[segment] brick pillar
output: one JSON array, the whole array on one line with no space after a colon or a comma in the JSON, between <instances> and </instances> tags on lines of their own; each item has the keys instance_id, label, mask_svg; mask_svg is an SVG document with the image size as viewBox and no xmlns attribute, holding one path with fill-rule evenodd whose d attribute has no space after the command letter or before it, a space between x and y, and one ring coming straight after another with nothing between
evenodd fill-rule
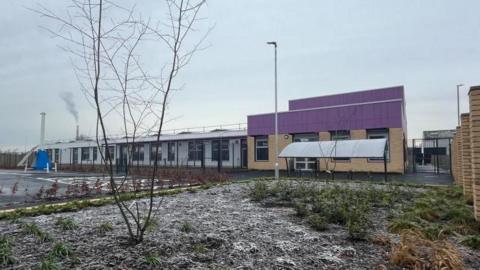
<instances>
[{"instance_id":1,"label":"brick pillar","mask_svg":"<svg viewBox=\"0 0 480 270\"><path fill-rule=\"evenodd\" d=\"M451 153L450 151L451 159L451 172L453 177L454 183L458 185L457 165L457 156L456 158L457 149L456 145L457 139L457 135L456 133L453 137L451 147Z\"/></svg>"},{"instance_id":2,"label":"brick pillar","mask_svg":"<svg viewBox=\"0 0 480 270\"><path fill-rule=\"evenodd\" d=\"M469 96L470 104L470 126L471 144L472 166L472 188L475 218L480 221L480 86L475 86L470 88Z\"/></svg>"},{"instance_id":3,"label":"brick pillar","mask_svg":"<svg viewBox=\"0 0 480 270\"><path fill-rule=\"evenodd\" d=\"M457 150L456 155L457 165L456 163L457 169L456 167L457 173L457 184L461 186L463 186L463 181L462 164L462 144L461 127L459 126L455 129L457 130L456 134L457 138L456 145Z\"/></svg>"},{"instance_id":4,"label":"brick pillar","mask_svg":"<svg viewBox=\"0 0 480 270\"><path fill-rule=\"evenodd\" d=\"M467 200L472 201L472 166L471 161L472 163L471 156L472 152L471 149L470 126L470 115L467 113L461 115L461 123L462 145L462 164L463 182L463 186L464 194Z\"/></svg>"}]
</instances>

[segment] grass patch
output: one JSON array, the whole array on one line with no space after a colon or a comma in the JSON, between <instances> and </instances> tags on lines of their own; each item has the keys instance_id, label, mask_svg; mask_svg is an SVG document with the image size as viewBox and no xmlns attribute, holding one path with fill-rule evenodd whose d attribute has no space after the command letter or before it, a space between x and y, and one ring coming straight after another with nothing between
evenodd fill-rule
<instances>
[{"instance_id":1,"label":"grass patch","mask_svg":"<svg viewBox=\"0 0 480 270\"><path fill-rule=\"evenodd\" d=\"M104 223L103 223L99 226L98 231L101 235L105 235L108 232L113 231L113 225L111 223L107 222L106 222Z\"/></svg>"},{"instance_id":2,"label":"grass patch","mask_svg":"<svg viewBox=\"0 0 480 270\"><path fill-rule=\"evenodd\" d=\"M470 235L462 238L461 241L462 244L476 250L479 250L480 248L480 234L478 235Z\"/></svg>"},{"instance_id":3,"label":"grass patch","mask_svg":"<svg viewBox=\"0 0 480 270\"><path fill-rule=\"evenodd\" d=\"M11 239L4 235L0 235L0 266L2 267L6 267L15 263L15 260L13 256L12 248L13 244Z\"/></svg>"},{"instance_id":4,"label":"grass patch","mask_svg":"<svg viewBox=\"0 0 480 270\"><path fill-rule=\"evenodd\" d=\"M260 201L264 199L268 196L268 186L266 182L264 181L255 181L253 187L250 188L250 196L253 201Z\"/></svg>"},{"instance_id":5,"label":"grass patch","mask_svg":"<svg viewBox=\"0 0 480 270\"><path fill-rule=\"evenodd\" d=\"M50 255L56 258L61 258L72 257L74 253L74 251L72 247L66 244L60 243L55 243L50 252Z\"/></svg>"},{"instance_id":6,"label":"grass patch","mask_svg":"<svg viewBox=\"0 0 480 270\"><path fill-rule=\"evenodd\" d=\"M34 223L25 223L21 225L21 227L24 233L28 235L33 235L41 242L47 242L52 240L52 237L47 233L42 230L41 229L37 224L33 222Z\"/></svg>"},{"instance_id":7,"label":"grass patch","mask_svg":"<svg viewBox=\"0 0 480 270\"><path fill-rule=\"evenodd\" d=\"M318 214L313 214L309 216L308 215L307 221L310 226L314 229L318 231L325 231L328 229L328 225L325 218L322 216Z\"/></svg>"},{"instance_id":8,"label":"grass patch","mask_svg":"<svg viewBox=\"0 0 480 270\"><path fill-rule=\"evenodd\" d=\"M205 245L201 243L198 243L194 245L193 248L194 253L201 254L205 254L208 250Z\"/></svg>"},{"instance_id":9,"label":"grass patch","mask_svg":"<svg viewBox=\"0 0 480 270\"><path fill-rule=\"evenodd\" d=\"M187 221L183 221L181 225L181 231L186 232L184 233L189 233L193 231L193 227L191 223Z\"/></svg>"},{"instance_id":10,"label":"grass patch","mask_svg":"<svg viewBox=\"0 0 480 270\"><path fill-rule=\"evenodd\" d=\"M146 263L150 268L154 268L160 266L161 262L160 257L158 255L154 254L149 254L144 257L145 264Z\"/></svg>"},{"instance_id":11,"label":"grass patch","mask_svg":"<svg viewBox=\"0 0 480 270\"><path fill-rule=\"evenodd\" d=\"M70 218L66 218L60 217L56 219L55 225L59 226L62 230L66 231L67 230L74 230L78 228L78 224L72 219Z\"/></svg>"}]
</instances>

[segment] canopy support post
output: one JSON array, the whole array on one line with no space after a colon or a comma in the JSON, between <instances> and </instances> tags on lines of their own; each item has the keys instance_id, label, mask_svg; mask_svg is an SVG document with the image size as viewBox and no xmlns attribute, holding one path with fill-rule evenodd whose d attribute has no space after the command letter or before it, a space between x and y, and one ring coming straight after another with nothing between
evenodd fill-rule
<instances>
[{"instance_id":1,"label":"canopy support post","mask_svg":"<svg viewBox=\"0 0 480 270\"><path fill-rule=\"evenodd\" d=\"M383 157L384 161L384 181L387 182L388 180L387 164L387 154L385 150L384 155L384 159Z\"/></svg>"},{"instance_id":2,"label":"canopy support post","mask_svg":"<svg viewBox=\"0 0 480 270\"><path fill-rule=\"evenodd\" d=\"M287 172L287 176L290 177L290 176L289 161L287 157L285 157L286 166Z\"/></svg>"}]
</instances>

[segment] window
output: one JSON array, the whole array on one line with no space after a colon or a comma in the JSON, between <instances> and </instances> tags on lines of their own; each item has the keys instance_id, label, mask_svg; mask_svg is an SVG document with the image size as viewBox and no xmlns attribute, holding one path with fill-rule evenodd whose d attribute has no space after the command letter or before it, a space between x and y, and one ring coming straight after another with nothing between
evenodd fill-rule
<instances>
[{"instance_id":1,"label":"window","mask_svg":"<svg viewBox=\"0 0 480 270\"><path fill-rule=\"evenodd\" d=\"M81 150L81 160L84 161L88 161L90 158L90 148L88 147L82 147Z\"/></svg>"},{"instance_id":2,"label":"window","mask_svg":"<svg viewBox=\"0 0 480 270\"><path fill-rule=\"evenodd\" d=\"M115 156L115 147L113 146L109 146L109 153L111 157L112 160L114 160Z\"/></svg>"},{"instance_id":3,"label":"window","mask_svg":"<svg viewBox=\"0 0 480 270\"><path fill-rule=\"evenodd\" d=\"M268 139L268 137L266 136L262 136L260 137L256 137L255 140L255 160L258 161L268 161L269 159Z\"/></svg>"},{"instance_id":4,"label":"window","mask_svg":"<svg viewBox=\"0 0 480 270\"><path fill-rule=\"evenodd\" d=\"M150 161L152 165L155 161L155 159L158 152L157 165L162 159L162 150L161 143L154 143L150 144Z\"/></svg>"},{"instance_id":5,"label":"window","mask_svg":"<svg viewBox=\"0 0 480 270\"><path fill-rule=\"evenodd\" d=\"M314 170L316 166L316 158L295 158L294 162L294 166L295 170ZM316 133L305 133L303 134L294 134L293 137L293 141L296 142L305 142L318 141L320 136Z\"/></svg>"},{"instance_id":6,"label":"window","mask_svg":"<svg viewBox=\"0 0 480 270\"><path fill-rule=\"evenodd\" d=\"M221 143L221 155L222 161L229 161L230 157L229 156L229 141L227 140L221 140L223 141L215 140L217 141L212 141L212 160L214 161L218 161L219 151L218 153L219 149L220 141Z\"/></svg>"},{"instance_id":7,"label":"window","mask_svg":"<svg viewBox=\"0 0 480 270\"><path fill-rule=\"evenodd\" d=\"M175 144L173 142L169 142L168 145L168 161L174 161L175 159Z\"/></svg>"},{"instance_id":8,"label":"window","mask_svg":"<svg viewBox=\"0 0 480 270\"><path fill-rule=\"evenodd\" d=\"M190 161L197 160L202 160L203 158L203 146L202 142L200 142L192 141L188 143L188 160L192 160Z\"/></svg>"},{"instance_id":9,"label":"window","mask_svg":"<svg viewBox=\"0 0 480 270\"><path fill-rule=\"evenodd\" d=\"M77 164L78 162L78 148L72 148L72 162L73 164Z\"/></svg>"},{"instance_id":10,"label":"window","mask_svg":"<svg viewBox=\"0 0 480 270\"><path fill-rule=\"evenodd\" d=\"M140 145L135 145L133 148L133 161L143 161L144 159L144 145L142 144L138 144Z\"/></svg>"},{"instance_id":11,"label":"window","mask_svg":"<svg viewBox=\"0 0 480 270\"><path fill-rule=\"evenodd\" d=\"M386 147L386 151L387 159L388 161L390 159L389 144L389 130L387 129L373 129L371 130L367 130L367 138L370 139L383 139L383 138L387 139ZM383 158L370 158L367 160L372 161L383 161Z\"/></svg>"},{"instance_id":12,"label":"window","mask_svg":"<svg viewBox=\"0 0 480 270\"><path fill-rule=\"evenodd\" d=\"M351 139L349 130L339 130L335 131L330 131L331 140L334 141L346 140L350 140ZM333 158L334 161L350 161L350 158Z\"/></svg>"},{"instance_id":13,"label":"window","mask_svg":"<svg viewBox=\"0 0 480 270\"><path fill-rule=\"evenodd\" d=\"M55 152L54 157L54 161L58 163L59 163L60 149L56 149L54 150Z\"/></svg>"}]
</instances>

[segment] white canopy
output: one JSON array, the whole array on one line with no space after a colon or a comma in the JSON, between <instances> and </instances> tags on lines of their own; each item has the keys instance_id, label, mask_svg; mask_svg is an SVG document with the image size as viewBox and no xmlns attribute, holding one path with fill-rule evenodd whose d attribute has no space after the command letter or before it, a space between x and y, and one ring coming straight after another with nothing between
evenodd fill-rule
<instances>
[{"instance_id":1,"label":"white canopy","mask_svg":"<svg viewBox=\"0 0 480 270\"><path fill-rule=\"evenodd\" d=\"M328 141L300 142L291 143L284 148L278 157L291 158L383 158L387 140L385 139L363 139L361 140L350 140Z\"/></svg>"}]
</instances>

